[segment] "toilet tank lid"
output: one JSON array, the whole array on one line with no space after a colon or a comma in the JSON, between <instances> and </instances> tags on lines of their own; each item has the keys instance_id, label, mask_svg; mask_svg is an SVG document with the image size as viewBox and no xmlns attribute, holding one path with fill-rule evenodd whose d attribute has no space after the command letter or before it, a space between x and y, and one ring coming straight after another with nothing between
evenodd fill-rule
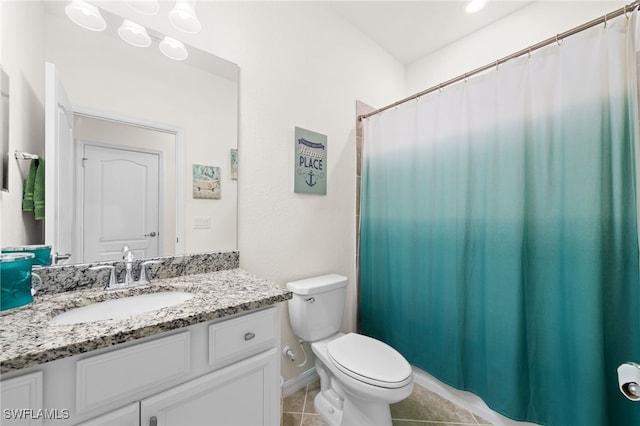
<instances>
[{"instance_id":1,"label":"toilet tank lid","mask_svg":"<svg viewBox=\"0 0 640 426\"><path fill-rule=\"evenodd\" d=\"M319 276L286 283L286 288L290 290L295 294L306 295L311 294L315 294L332 290L338 288L346 286L348 281L347 277L337 274L329 274L325 275Z\"/></svg>"}]
</instances>

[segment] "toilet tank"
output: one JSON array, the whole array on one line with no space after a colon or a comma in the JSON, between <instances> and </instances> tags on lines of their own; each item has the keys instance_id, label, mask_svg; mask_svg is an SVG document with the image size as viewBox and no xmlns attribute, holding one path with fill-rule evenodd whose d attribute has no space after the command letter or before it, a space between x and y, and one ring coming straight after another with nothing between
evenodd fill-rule
<instances>
[{"instance_id":1,"label":"toilet tank","mask_svg":"<svg viewBox=\"0 0 640 426\"><path fill-rule=\"evenodd\" d=\"M325 338L339 331L342 323L346 293L347 277L336 274L329 274L287 283L287 288L293 292L293 298L288 301L289 315L290 321L294 334L305 341L312 342Z\"/></svg>"}]
</instances>

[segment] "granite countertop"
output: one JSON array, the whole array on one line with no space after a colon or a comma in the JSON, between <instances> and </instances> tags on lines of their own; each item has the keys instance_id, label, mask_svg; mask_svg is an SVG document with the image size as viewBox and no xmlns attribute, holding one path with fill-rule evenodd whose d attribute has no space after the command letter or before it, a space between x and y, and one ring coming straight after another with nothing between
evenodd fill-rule
<instances>
[{"instance_id":1,"label":"granite countertop","mask_svg":"<svg viewBox=\"0 0 640 426\"><path fill-rule=\"evenodd\" d=\"M0 373L6 373L67 357L211 320L226 317L264 307L288 300L293 296L290 291L240 269L232 269L220 271L158 280L141 287L116 290L91 289L36 296L30 305L0 312ZM125 318L66 325L50 324L49 320L59 313L78 307L101 301L159 291L182 291L192 293L194 297L178 305Z\"/></svg>"}]
</instances>

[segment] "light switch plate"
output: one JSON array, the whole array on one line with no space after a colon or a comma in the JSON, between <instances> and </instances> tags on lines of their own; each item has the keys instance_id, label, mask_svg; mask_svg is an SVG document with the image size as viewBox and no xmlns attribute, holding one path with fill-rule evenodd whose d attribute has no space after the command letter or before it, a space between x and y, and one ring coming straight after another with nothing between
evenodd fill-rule
<instances>
[{"instance_id":1,"label":"light switch plate","mask_svg":"<svg viewBox=\"0 0 640 426\"><path fill-rule=\"evenodd\" d=\"M211 225L211 218L208 216L195 216L194 219L194 229L210 229Z\"/></svg>"}]
</instances>

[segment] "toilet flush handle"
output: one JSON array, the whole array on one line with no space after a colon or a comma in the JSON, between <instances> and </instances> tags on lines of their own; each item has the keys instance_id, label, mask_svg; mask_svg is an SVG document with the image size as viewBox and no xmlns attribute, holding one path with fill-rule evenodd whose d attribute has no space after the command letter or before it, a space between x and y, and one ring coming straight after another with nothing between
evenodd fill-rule
<instances>
[{"instance_id":1,"label":"toilet flush handle","mask_svg":"<svg viewBox=\"0 0 640 426\"><path fill-rule=\"evenodd\" d=\"M315 302L315 298L314 297L310 297L303 300L306 302L313 303Z\"/></svg>"}]
</instances>

